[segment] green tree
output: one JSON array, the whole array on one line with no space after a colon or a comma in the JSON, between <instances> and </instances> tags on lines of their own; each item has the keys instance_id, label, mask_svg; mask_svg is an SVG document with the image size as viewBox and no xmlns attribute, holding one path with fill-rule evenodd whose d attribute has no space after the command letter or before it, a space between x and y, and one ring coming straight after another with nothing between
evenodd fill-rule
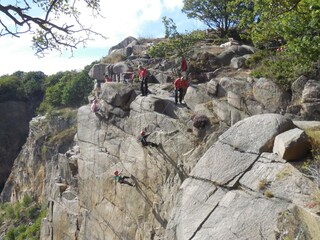
<instances>
[{"instance_id":1,"label":"green tree","mask_svg":"<svg viewBox=\"0 0 320 240\"><path fill-rule=\"evenodd\" d=\"M176 25L171 18L163 17L163 22L165 29L165 34L168 39L167 41L160 42L153 46L148 49L148 54L153 57L158 57L167 58L173 55L176 55L180 57L188 55L189 50L193 47L195 43L205 37L203 31L196 31L189 33L182 34L178 33Z\"/></svg>"},{"instance_id":2,"label":"green tree","mask_svg":"<svg viewBox=\"0 0 320 240\"><path fill-rule=\"evenodd\" d=\"M21 100L25 99L26 96L25 95L24 89L20 79L17 76L11 75L0 76L0 102L6 101L9 100Z\"/></svg>"},{"instance_id":3,"label":"green tree","mask_svg":"<svg viewBox=\"0 0 320 240\"><path fill-rule=\"evenodd\" d=\"M22 77L25 92L28 97L31 96L35 95L42 94L44 90L44 81L46 77L46 76L43 72L39 71L35 71L37 72L29 72L23 75L23 79Z\"/></svg>"},{"instance_id":4,"label":"green tree","mask_svg":"<svg viewBox=\"0 0 320 240\"><path fill-rule=\"evenodd\" d=\"M256 46L267 46L272 41L285 46L285 51L283 54L290 56L294 60L305 61L309 63L318 60L320 53L320 4L319 0L285 0L281 1L267 0L237 0L232 3L231 7L242 6L239 14L240 15L234 16L240 23L240 27L246 31L245 34L250 36Z\"/></svg>"},{"instance_id":5,"label":"green tree","mask_svg":"<svg viewBox=\"0 0 320 240\"><path fill-rule=\"evenodd\" d=\"M61 0L26 0L22 1L15 1L4 4L0 4L1 20L0 36L4 36L9 35L14 37L18 37L23 34L30 32L34 34L32 42L37 55L44 56L44 53L53 50L61 51L65 49L68 49L72 51L77 48L77 46L85 44L90 39L92 34L104 37L83 24L82 24L80 19L81 13L77 7L84 3L86 7L92 10L93 14L99 15L100 9L100 0L83 0L79 1ZM64 15L66 20L62 20Z\"/></svg>"},{"instance_id":6,"label":"green tree","mask_svg":"<svg viewBox=\"0 0 320 240\"><path fill-rule=\"evenodd\" d=\"M182 12L186 13L189 18L193 18L197 19L206 24L209 28L213 29L217 29L220 37L224 37L228 32L230 27L233 27L237 25L237 20L232 18L231 17L233 13L228 7L228 4L234 0L183 0L184 5L182 9Z\"/></svg>"},{"instance_id":7,"label":"green tree","mask_svg":"<svg viewBox=\"0 0 320 240\"><path fill-rule=\"evenodd\" d=\"M88 75L88 71L83 71L79 73L78 73L73 77L71 81L67 82L62 92L62 103L64 106L77 107L87 103L87 98L90 93L92 90L93 86L93 82Z\"/></svg>"}]
</instances>

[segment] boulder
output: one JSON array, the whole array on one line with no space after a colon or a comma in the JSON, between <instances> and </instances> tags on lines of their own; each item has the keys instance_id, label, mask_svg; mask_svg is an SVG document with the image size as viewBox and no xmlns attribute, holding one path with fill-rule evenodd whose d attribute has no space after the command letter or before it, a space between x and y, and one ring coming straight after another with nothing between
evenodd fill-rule
<instances>
[{"instance_id":1,"label":"boulder","mask_svg":"<svg viewBox=\"0 0 320 240\"><path fill-rule=\"evenodd\" d=\"M256 100L262 104L263 104L266 109L271 112L280 112L280 110L286 109L287 106L291 99L291 97L288 93L284 91L273 82L269 81L265 78L261 78L256 81L256 82L253 87L253 95L255 99Z\"/></svg>"},{"instance_id":2,"label":"boulder","mask_svg":"<svg viewBox=\"0 0 320 240\"><path fill-rule=\"evenodd\" d=\"M185 95L184 100L189 108L194 109L197 104L205 103L210 101L212 99L208 94L207 96L206 91L207 87L206 84L200 84L193 86L189 86Z\"/></svg>"},{"instance_id":3,"label":"boulder","mask_svg":"<svg viewBox=\"0 0 320 240\"><path fill-rule=\"evenodd\" d=\"M213 101L212 99L213 107L213 111L220 121L224 122L228 125L234 125L234 124L242 119L247 118L248 116L246 113L237 109L226 102L224 101L219 101L214 99Z\"/></svg>"},{"instance_id":4,"label":"boulder","mask_svg":"<svg viewBox=\"0 0 320 240\"><path fill-rule=\"evenodd\" d=\"M216 96L218 89L219 81L216 79L211 79L207 84L207 94L212 97Z\"/></svg>"},{"instance_id":5,"label":"boulder","mask_svg":"<svg viewBox=\"0 0 320 240\"><path fill-rule=\"evenodd\" d=\"M137 44L138 44L138 40L135 38L130 36L126 38L116 45L111 47L109 50L108 54L110 55L110 53L116 49L120 49L125 48L128 46L132 47L133 46Z\"/></svg>"},{"instance_id":6,"label":"boulder","mask_svg":"<svg viewBox=\"0 0 320 240\"><path fill-rule=\"evenodd\" d=\"M302 75L298 79L293 82L291 86L292 94L292 99L293 103L297 103L297 101L301 100L302 96L302 94L304 87L308 80L308 78L307 77Z\"/></svg>"},{"instance_id":7,"label":"boulder","mask_svg":"<svg viewBox=\"0 0 320 240\"><path fill-rule=\"evenodd\" d=\"M225 144L221 142L217 142L203 155L193 170L191 171L190 176L197 179L205 179L210 181L220 186L224 185L232 188L237 181L245 172L257 159L257 154L246 152L234 151L232 146ZM211 168L208 168L209 165L215 166Z\"/></svg>"},{"instance_id":8,"label":"boulder","mask_svg":"<svg viewBox=\"0 0 320 240\"><path fill-rule=\"evenodd\" d=\"M237 69L245 67L245 64L246 58L242 56L240 57L235 57L231 59L230 66L232 68Z\"/></svg>"},{"instance_id":9,"label":"boulder","mask_svg":"<svg viewBox=\"0 0 320 240\"><path fill-rule=\"evenodd\" d=\"M218 90L218 94L217 92L218 97L225 97L227 96L227 92L230 91L236 93L241 96L245 98L248 96L250 96L252 92L252 88L251 83L247 80L249 79L242 78L242 79L226 77L222 77L219 81Z\"/></svg>"},{"instance_id":10,"label":"boulder","mask_svg":"<svg viewBox=\"0 0 320 240\"><path fill-rule=\"evenodd\" d=\"M114 84L104 84L103 87L103 92L100 97L101 99L109 104L114 107L118 107L124 110L129 110L130 105L132 101L136 98L137 95L134 89L132 89L129 85L120 83L116 83Z\"/></svg>"},{"instance_id":11,"label":"boulder","mask_svg":"<svg viewBox=\"0 0 320 240\"><path fill-rule=\"evenodd\" d=\"M313 103L320 102L320 81L310 80L305 84L305 85L302 92L302 102L305 103Z\"/></svg>"},{"instance_id":12,"label":"boulder","mask_svg":"<svg viewBox=\"0 0 320 240\"><path fill-rule=\"evenodd\" d=\"M308 120L320 120L320 102L315 102L313 103L305 103L301 104L301 108L300 113L303 119Z\"/></svg>"},{"instance_id":13,"label":"boulder","mask_svg":"<svg viewBox=\"0 0 320 240\"><path fill-rule=\"evenodd\" d=\"M289 119L281 115L277 114L262 114L260 115L256 115L242 120L236 123L233 127L229 129L223 134L219 138L220 141L231 146L240 151L255 153L268 152L272 152L275 137L281 133L294 128L293 122Z\"/></svg>"},{"instance_id":14,"label":"boulder","mask_svg":"<svg viewBox=\"0 0 320 240\"><path fill-rule=\"evenodd\" d=\"M104 81L104 77L106 72L107 72L106 66L107 68L107 66L108 65L100 63L102 64L94 64L90 70L89 73L88 73L91 78L101 81Z\"/></svg>"},{"instance_id":15,"label":"boulder","mask_svg":"<svg viewBox=\"0 0 320 240\"><path fill-rule=\"evenodd\" d=\"M236 46L238 45L234 45L230 47L229 47L215 58L215 62L220 65L225 65L225 66L230 64L232 58L242 56L248 54L252 54L255 52L255 48L246 45Z\"/></svg>"},{"instance_id":16,"label":"boulder","mask_svg":"<svg viewBox=\"0 0 320 240\"><path fill-rule=\"evenodd\" d=\"M296 128L289 130L280 134L276 136L273 148L273 152L276 153L282 158L289 161L290 160L296 160L301 158L305 156L310 150L310 145L308 141L308 138L304 131L300 129Z\"/></svg>"}]
</instances>

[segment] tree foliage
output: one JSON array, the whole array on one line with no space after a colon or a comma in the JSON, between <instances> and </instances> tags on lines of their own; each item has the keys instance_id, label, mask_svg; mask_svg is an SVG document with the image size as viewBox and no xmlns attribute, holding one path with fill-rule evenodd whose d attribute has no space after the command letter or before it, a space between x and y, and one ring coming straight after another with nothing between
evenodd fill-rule
<instances>
[{"instance_id":1,"label":"tree foliage","mask_svg":"<svg viewBox=\"0 0 320 240\"><path fill-rule=\"evenodd\" d=\"M72 53L79 45L85 44L90 39L90 35L94 34L103 37L102 35L94 31L89 27L87 27L81 23L80 18L81 12L77 7L81 5L90 9L94 15L98 15L100 11L99 0L83 0L79 1L59 0L25 0L23 1L11 1L10 4L0 4L0 36L4 36L9 35L14 37L18 37L29 32L33 34L33 39L32 41L33 47L39 56L43 56L47 51L56 50L60 51L70 49Z\"/></svg>"},{"instance_id":2,"label":"tree foliage","mask_svg":"<svg viewBox=\"0 0 320 240\"><path fill-rule=\"evenodd\" d=\"M158 57L167 58L173 55L176 55L180 57L184 56L188 56L188 53L195 43L205 37L203 31L196 31L189 33L182 34L178 33L176 25L172 19L164 17L163 22L165 29L165 35L168 39L164 41L158 43L148 49L148 54L153 57Z\"/></svg>"},{"instance_id":3,"label":"tree foliage","mask_svg":"<svg viewBox=\"0 0 320 240\"><path fill-rule=\"evenodd\" d=\"M237 16L233 16L240 22L240 26L246 35L250 35L256 46L260 46L269 47L269 43L274 42L285 47L285 52L282 54L290 55L291 57L300 61L307 61L309 62L318 60L320 53L320 2L317 0L285 0L281 1L269 0L236 0L229 6L241 10Z\"/></svg>"},{"instance_id":4,"label":"tree foliage","mask_svg":"<svg viewBox=\"0 0 320 240\"><path fill-rule=\"evenodd\" d=\"M182 12L186 13L189 18L194 18L199 20L207 25L211 29L217 29L220 34L220 37L224 37L228 32L229 28L237 25L237 20L230 17L234 14L234 10L230 10L227 5L234 0L183 0L184 5L182 9Z\"/></svg>"},{"instance_id":5,"label":"tree foliage","mask_svg":"<svg viewBox=\"0 0 320 240\"><path fill-rule=\"evenodd\" d=\"M11 100L27 100L33 97L40 96L44 93L44 81L46 77L44 73L39 71L26 73L21 71L17 71L11 75L5 75L0 77L0 102Z\"/></svg>"},{"instance_id":6,"label":"tree foliage","mask_svg":"<svg viewBox=\"0 0 320 240\"><path fill-rule=\"evenodd\" d=\"M55 108L70 107L78 107L82 105L87 103L87 98L91 92L93 88L93 82L88 73L92 66L95 62L87 66L80 72L73 71L59 72L46 78L45 83L46 88L44 100L41 104L38 110L41 114L51 110Z\"/></svg>"}]
</instances>

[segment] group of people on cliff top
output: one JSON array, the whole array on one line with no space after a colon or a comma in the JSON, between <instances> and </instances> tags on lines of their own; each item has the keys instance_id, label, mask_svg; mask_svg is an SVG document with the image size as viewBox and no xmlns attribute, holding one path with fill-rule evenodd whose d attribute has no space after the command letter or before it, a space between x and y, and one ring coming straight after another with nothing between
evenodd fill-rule
<instances>
[{"instance_id":1,"label":"group of people on cliff top","mask_svg":"<svg viewBox=\"0 0 320 240\"><path fill-rule=\"evenodd\" d=\"M181 75L180 73L173 83L174 87L175 104L177 105L179 101L180 105L181 103L182 105L184 97L188 87L189 87L189 83L187 77L187 63L186 59L182 56L180 71L181 69ZM138 67L138 77L140 82L140 86L141 96L147 96L149 92L148 87L148 70L140 64ZM100 108L99 105L98 100L102 91L101 88L101 82L96 80L95 80L94 84L94 88L93 92L94 98L91 105L91 111L94 113L98 112ZM105 76L105 82L112 82L112 78L107 74ZM133 81L134 75L133 71L129 73L125 73L130 75L129 78Z\"/></svg>"}]
</instances>

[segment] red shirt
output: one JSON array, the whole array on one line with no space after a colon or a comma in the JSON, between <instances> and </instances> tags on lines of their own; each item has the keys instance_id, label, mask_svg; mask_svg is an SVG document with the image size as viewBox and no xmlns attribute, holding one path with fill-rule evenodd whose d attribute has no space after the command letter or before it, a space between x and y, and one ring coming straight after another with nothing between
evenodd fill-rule
<instances>
[{"instance_id":1,"label":"red shirt","mask_svg":"<svg viewBox=\"0 0 320 240\"><path fill-rule=\"evenodd\" d=\"M181 80L181 87L186 89L187 87L188 89L189 83L188 81L184 79L185 80Z\"/></svg>"},{"instance_id":2,"label":"red shirt","mask_svg":"<svg viewBox=\"0 0 320 240\"><path fill-rule=\"evenodd\" d=\"M147 69L143 68L141 68L140 70L139 68L138 74L139 78L145 78L147 75Z\"/></svg>"},{"instance_id":3,"label":"red shirt","mask_svg":"<svg viewBox=\"0 0 320 240\"><path fill-rule=\"evenodd\" d=\"M187 63L185 59L183 58L182 57L181 67L181 71L184 72L187 70Z\"/></svg>"},{"instance_id":4,"label":"red shirt","mask_svg":"<svg viewBox=\"0 0 320 240\"><path fill-rule=\"evenodd\" d=\"M174 87L177 89L182 87L182 82L181 78L177 78L174 82Z\"/></svg>"}]
</instances>

